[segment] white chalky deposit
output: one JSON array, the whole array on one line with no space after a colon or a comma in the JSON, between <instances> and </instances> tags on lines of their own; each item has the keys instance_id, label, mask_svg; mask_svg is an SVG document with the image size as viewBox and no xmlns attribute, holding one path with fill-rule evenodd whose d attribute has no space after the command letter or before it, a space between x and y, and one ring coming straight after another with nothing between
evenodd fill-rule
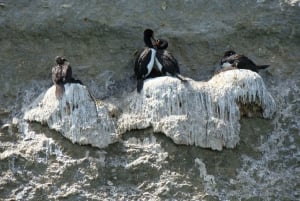
<instances>
[{"instance_id":1,"label":"white chalky deposit","mask_svg":"<svg viewBox=\"0 0 300 201\"><path fill-rule=\"evenodd\" d=\"M101 148L105 147L109 144L116 142L117 139L115 131L114 119L110 113L109 109L111 109L108 104L104 108L104 104L96 104L86 88L87 87L77 84L65 84L65 93L61 99L57 99L55 96L55 86L53 86L35 100L29 108L30 108L24 115L24 119L26 120L39 122L43 124L47 124L50 128L62 133L66 138L70 139L73 143L88 144Z\"/></svg>"},{"instance_id":2,"label":"white chalky deposit","mask_svg":"<svg viewBox=\"0 0 300 201\"><path fill-rule=\"evenodd\" d=\"M240 124L239 120L252 106L260 108L261 116L265 118L271 118L276 109L275 101L267 90L261 77L256 73L246 70L230 70L216 75L207 82L194 81L190 79L185 83L173 77L162 77L146 80L141 94L134 92L118 102L117 106L107 103L95 104L93 100L84 86L72 84L65 86L66 92L61 101L56 100L53 87L39 97L25 114L24 119L48 124L49 127L58 131L75 143L91 145L102 148L118 140L117 135L121 135L131 130L153 128L154 132L160 132L171 138L175 143L180 144L192 145L219 150L225 148L234 148L239 141ZM121 107L122 111L119 115L117 107Z\"/></svg>"}]
</instances>

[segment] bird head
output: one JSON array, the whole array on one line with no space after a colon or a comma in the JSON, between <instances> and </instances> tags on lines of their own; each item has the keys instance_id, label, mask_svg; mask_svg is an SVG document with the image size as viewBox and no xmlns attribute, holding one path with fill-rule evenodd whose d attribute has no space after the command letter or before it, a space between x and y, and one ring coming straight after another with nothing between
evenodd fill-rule
<instances>
[{"instance_id":1,"label":"bird head","mask_svg":"<svg viewBox=\"0 0 300 201\"><path fill-rule=\"evenodd\" d=\"M55 59L57 64L59 65L63 65L65 61L66 61L68 60L61 56L56 56L56 58Z\"/></svg>"},{"instance_id":2,"label":"bird head","mask_svg":"<svg viewBox=\"0 0 300 201\"><path fill-rule=\"evenodd\" d=\"M224 57L228 57L233 55L237 53L236 52L232 50L228 50L230 51L226 51L224 54Z\"/></svg>"},{"instance_id":3,"label":"bird head","mask_svg":"<svg viewBox=\"0 0 300 201\"><path fill-rule=\"evenodd\" d=\"M146 29L145 31L144 29L144 37L150 38L154 39L154 31L150 29Z\"/></svg>"},{"instance_id":4,"label":"bird head","mask_svg":"<svg viewBox=\"0 0 300 201\"><path fill-rule=\"evenodd\" d=\"M167 49L168 45L168 42L166 40L162 39L159 39L155 40L155 45L157 48L158 49Z\"/></svg>"}]
</instances>

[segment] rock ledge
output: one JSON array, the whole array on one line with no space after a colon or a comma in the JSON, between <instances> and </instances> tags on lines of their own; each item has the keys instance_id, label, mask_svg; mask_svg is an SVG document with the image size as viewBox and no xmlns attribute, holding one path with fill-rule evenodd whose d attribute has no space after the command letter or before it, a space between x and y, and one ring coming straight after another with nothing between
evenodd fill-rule
<instances>
[{"instance_id":1,"label":"rock ledge","mask_svg":"<svg viewBox=\"0 0 300 201\"><path fill-rule=\"evenodd\" d=\"M146 80L141 94L134 92L125 97L115 105L103 102L94 102L85 86L75 84L65 85L66 92L62 100L56 100L53 87L36 99L24 114L24 120L35 121L46 124L51 128L60 132L74 143L87 144L101 148L117 141L119 136L131 130L153 128L154 132L160 132L171 138L177 144L193 145L221 151L223 147L234 148L239 141L240 126L239 121L242 115L255 116L260 116L264 118L271 118L276 109L275 101L267 90L261 77L256 73L246 70L231 70L216 75L207 82L198 82L190 79L186 84L177 79L170 77L162 77ZM122 112L118 109L122 106Z\"/></svg>"}]
</instances>

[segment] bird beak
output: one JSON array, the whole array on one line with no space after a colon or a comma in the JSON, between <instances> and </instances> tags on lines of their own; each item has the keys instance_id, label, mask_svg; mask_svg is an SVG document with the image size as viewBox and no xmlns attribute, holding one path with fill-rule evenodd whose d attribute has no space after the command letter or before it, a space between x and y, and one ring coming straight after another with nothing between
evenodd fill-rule
<instances>
[{"instance_id":1,"label":"bird beak","mask_svg":"<svg viewBox=\"0 0 300 201\"><path fill-rule=\"evenodd\" d=\"M152 36L151 39L155 41L157 40L153 37L155 36Z\"/></svg>"},{"instance_id":2,"label":"bird beak","mask_svg":"<svg viewBox=\"0 0 300 201\"><path fill-rule=\"evenodd\" d=\"M154 45L158 45L158 40L153 37L151 38L153 41Z\"/></svg>"}]
</instances>

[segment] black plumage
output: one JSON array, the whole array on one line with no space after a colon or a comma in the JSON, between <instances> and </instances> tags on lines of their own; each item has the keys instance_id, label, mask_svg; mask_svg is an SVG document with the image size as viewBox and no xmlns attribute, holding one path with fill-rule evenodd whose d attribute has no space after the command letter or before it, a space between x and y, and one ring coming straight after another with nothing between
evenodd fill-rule
<instances>
[{"instance_id":1,"label":"black plumage","mask_svg":"<svg viewBox=\"0 0 300 201\"><path fill-rule=\"evenodd\" d=\"M134 70L137 80L137 91L140 93L143 87L144 80L149 76L153 68L154 64L155 57L156 51L153 46L152 41L153 39L154 41L154 32L150 29L146 29L144 32L144 39L145 47L142 51L137 57L135 61L135 65Z\"/></svg>"},{"instance_id":2,"label":"black plumage","mask_svg":"<svg viewBox=\"0 0 300 201\"><path fill-rule=\"evenodd\" d=\"M55 60L57 65L52 68L52 80L54 84L56 87L55 94L57 98L59 98L63 95L64 91L64 84L69 83L77 83L81 84L83 83L79 80L74 79L72 76L72 69L69 63L64 57L58 56L57 56Z\"/></svg>"},{"instance_id":3,"label":"black plumage","mask_svg":"<svg viewBox=\"0 0 300 201\"><path fill-rule=\"evenodd\" d=\"M241 69L246 69L251 70L255 72L257 72L262 69L269 67L269 65L257 65L251 60L247 57L243 55L238 54L234 51L230 50L225 52L223 57L221 60L220 65L225 68L229 67Z\"/></svg>"},{"instance_id":4,"label":"black plumage","mask_svg":"<svg viewBox=\"0 0 300 201\"><path fill-rule=\"evenodd\" d=\"M187 81L180 75L180 71L179 67L178 62L174 56L168 51L166 50L168 46L168 42L166 40L162 39L157 39L156 42L155 46L157 50L155 59L156 67L160 70L163 75L168 75L174 76L181 80L182 81Z\"/></svg>"}]
</instances>

